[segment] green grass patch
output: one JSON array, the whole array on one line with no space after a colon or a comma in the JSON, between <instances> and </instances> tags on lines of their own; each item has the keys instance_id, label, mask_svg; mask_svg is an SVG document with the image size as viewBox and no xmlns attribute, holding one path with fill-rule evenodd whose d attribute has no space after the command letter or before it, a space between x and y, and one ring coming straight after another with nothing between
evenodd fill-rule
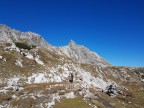
<instances>
[{"instance_id":1,"label":"green grass patch","mask_svg":"<svg viewBox=\"0 0 144 108\"><path fill-rule=\"evenodd\" d=\"M87 104L89 103L87 103L80 97L75 97L77 98L69 99L65 99L61 101L61 102L56 104L54 107L55 108L89 108L91 107Z\"/></svg>"}]
</instances>

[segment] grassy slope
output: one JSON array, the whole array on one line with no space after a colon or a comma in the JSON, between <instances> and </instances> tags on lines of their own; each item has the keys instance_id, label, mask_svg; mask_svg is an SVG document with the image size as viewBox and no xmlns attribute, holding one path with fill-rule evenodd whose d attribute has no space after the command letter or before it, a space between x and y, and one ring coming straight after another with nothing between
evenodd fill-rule
<instances>
[{"instance_id":1,"label":"grassy slope","mask_svg":"<svg viewBox=\"0 0 144 108\"><path fill-rule=\"evenodd\" d=\"M138 82L133 82L129 81L125 82L126 81L120 81L120 79L119 78L115 78L112 74L113 72L118 75L121 76L121 71L119 70L123 67L108 67L110 68L105 68L101 69L103 73L102 74L106 73L104 79L110 78L119 84L121 84L130 90L127 92L125 96L119 95L121 96L114 97L112 98L101 92L97 92L96 95L103 99L91 100L93 104L94 104L100 108L106 107L106 104L102 101L106 101L111 105L117 107L115 108L120 108L124 107L129 108L133 107L134 108L143 108L144 104L144 83L142 82L136 83ZM0 61L0 76L1 78L5 78L10 77L16 75L21 75L28 76L34 72L36 72L44 70L43 66L36 64L33 60L29 60L29 59L21 55L14 53L4 52L1 48L0 50L0 55L2 55L5 59L6 57L7 62ZM40 55L42 62L43 60L47 67L53 67L58 64L63 64L69 60L67 57L61 56L54 53L49 50L43 49L39 49L38 54ZM72 99L68 99L62 100L62 102L56 104L55 108L67 108L68 105L69 107L70 108L77 108L77 106L81 106L78 108L89 108L89 105L83 101L80 97L79 97ZM63 87L58 87L54 88L50 91L45 90L46 85L48 84L38 84L38 87L35 83L35 85L24 85L25 89L28 93L39 92L39 91L45 94L46 93L55 93L59 90L66 89ZM82 64L81 63L81 68L85 69L87 71L91 72L92 74L93 75L97 77L98 75L99 68L92 65ZM42 101L37 101L27 97L27 99L25 100L29 100L31 101L25 101L21 100L13 101L13 105L20 105L22 102L28 105L28 107L36 103L40 102ZM1 97L0 102L6 100L10 101L12 97L12 93L8 93L10 94L0 94L2 98ZM15 62L16 58L22 58L23 62L24 68L19 67L15 65ZM138 79L139 74L135 74L128 69L126 69L127 73L131 76L131 79ZM135 71L139 72L144 72L144 68L140 68ZM60 61L61 58L64 58L64 61Z\"/></svg>"}]
</instances>

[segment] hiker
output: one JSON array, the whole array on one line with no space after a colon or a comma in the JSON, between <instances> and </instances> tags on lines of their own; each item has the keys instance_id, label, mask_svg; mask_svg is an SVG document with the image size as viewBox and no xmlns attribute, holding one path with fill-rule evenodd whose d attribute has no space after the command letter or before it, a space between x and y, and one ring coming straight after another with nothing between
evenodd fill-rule
<instances>
[{"instance_id":1,"label":"hiker","mask_svg":"<svg viewBox=\"0 0 144 108\"><path fill-rule=\"evenodd\" d=\"M83 77L82 76L78 79L81 81L83 81Z\"/></svg>"},{"instance_id":2,"label":"hiker","mask_svg":"<svg viewBox=\"0 0 144 108\"><path fill-rule=\"evenodd\" d=\"M73 79L74 77L73 73L70 73L70 77L69 82L73 83Z\"/></svg>"}]
</instances>

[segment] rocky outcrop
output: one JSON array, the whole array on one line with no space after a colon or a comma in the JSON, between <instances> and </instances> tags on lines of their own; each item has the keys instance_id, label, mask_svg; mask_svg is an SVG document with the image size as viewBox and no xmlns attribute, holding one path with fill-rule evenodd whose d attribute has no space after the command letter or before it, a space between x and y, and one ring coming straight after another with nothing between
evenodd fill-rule
<instances>
[{"instance_id":1,"label":"rocky outcrop","mask_svg":"<svg viewBox=\"0 0 144 108\"><path fill-rule=\"evenodd\" d=\"M27 44L31 46L37 46L41 47L46 48L50 46L52 46L46 42L40 35L32 32L21 32L17 30L11 28L5 25L1 24L0 25L0 42L14 42L12 43L18 42L22 42Z\"/></svg>"},{"instance_id":2,"label":"rocky outcrop","mask_svg":"<svg viewBox=\"0 0 144 108\"><path fill-rule=\"evenodd\" d=\"M60 47L60 51L64 54L71 58L73 60L79 63L90 64L91 64L104 67L106 66L110 66L111 65L96 53L91 51L87 48L83 46L76 44L72 39L69 43L69 45L64 47Z\"/></svg>"}]
</instances>

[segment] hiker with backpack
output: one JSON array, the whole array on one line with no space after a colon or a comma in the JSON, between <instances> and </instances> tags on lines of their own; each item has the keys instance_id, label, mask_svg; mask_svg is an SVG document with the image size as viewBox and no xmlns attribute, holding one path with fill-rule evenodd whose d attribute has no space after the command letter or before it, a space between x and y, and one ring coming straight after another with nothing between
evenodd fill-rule
<instances>
[{"instance_id":1,"label":"hiker with backpack","mask_svg":"<svg viewBox=\"0 0 144 108\"><path fill-rule=\"evenodd\" d=\"M69 82L73 83L73 79L74 77L73 73L70 73L70 77Z\"/></svg>"}]
</instances>

